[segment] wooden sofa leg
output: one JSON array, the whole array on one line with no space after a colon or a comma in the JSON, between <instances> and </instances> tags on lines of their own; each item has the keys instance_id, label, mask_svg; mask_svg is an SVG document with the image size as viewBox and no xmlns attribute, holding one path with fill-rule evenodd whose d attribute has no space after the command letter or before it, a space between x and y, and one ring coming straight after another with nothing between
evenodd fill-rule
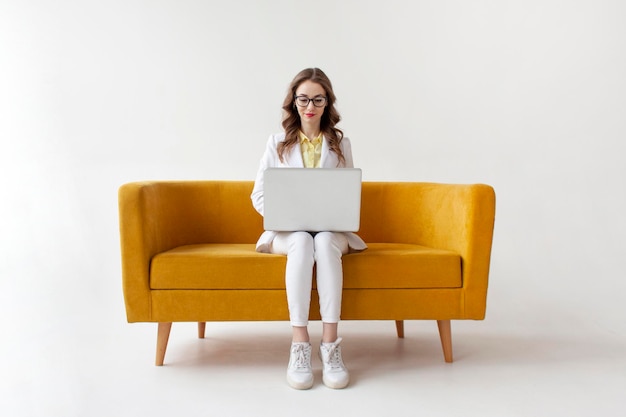
<instances>
[{"instance_id":1,"label":"wooden sofa leg","mask_svg":"<svg viewBox=\"0 0 626 417\"><path fill-rule=\"evenodd\" d=\"M206 322L198 322L198 338L202 339L206 337L205 336Z\"/></svg>"},{"instance_id":2,"label":"wooden sofa leg","mask_svg":"<svg viewBox=\"0 0 626 417\"><path fill-rule=\"evenodd\" d=\"M447 363L452 363L453 361L452 341L451 334L451 324L450 320L438 320L437 322L445 361Z\"/></svg>"},{"instance_id":3,"label":"wooden sofa leg","mask_svg":"<svg viewBox=\"0 0 626 417\"><path fill-rule=\"evenodd\" d=\"M163 364L169 338L172 323L168 322L162 323L161 321L158 325L157 346L156 353L156 357L155 366L162 366Z\"/></svg>"},{"instance_id":4,"label":"wooden sofa leg","mask_svg":"<svg viewBox=\"0 0 626 417\"><path fill-rule=\"evenodd\" d=\"M398 338L404 338L404 321L402 320L396 320L395 323L396 323L396 327Z\"/></svg>"}]
</instances>

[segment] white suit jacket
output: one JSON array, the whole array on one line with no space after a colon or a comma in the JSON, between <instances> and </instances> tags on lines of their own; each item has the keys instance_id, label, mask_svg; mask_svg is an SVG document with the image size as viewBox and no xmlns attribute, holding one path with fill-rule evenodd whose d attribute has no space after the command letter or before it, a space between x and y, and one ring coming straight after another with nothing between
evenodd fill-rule
<instances>
[{"instance_id":1,"label":"white suit jacket","mask_svg":"<svg viewBox=\"0 0 626 417\"><path fill-rule=\"evenodd\" d=\"M300 147L297 145L292 147L284 156L284 161L280 161L277 151L277 144L285 140L285 133L271 135L267 143L266 148L260 163L251 197L252 203L255 209L263 216L263 188L264 172L267 168L274 167L297 167L304 168L304 164ZM322 144L320 166L324 168L333 168L340 167L353 168L353 164L350 141L345 136L340 143L341 148L345 159L345 164L339 165L339 160L336 154L329 149L327 141L324 137ZM274 231L265 231L260 237L256 245L257 252L270 252L270 246L277 233ZM351 252L364 250L368 247L363 240L355 234L345 232Z\"/></svg>"}]
</instances>

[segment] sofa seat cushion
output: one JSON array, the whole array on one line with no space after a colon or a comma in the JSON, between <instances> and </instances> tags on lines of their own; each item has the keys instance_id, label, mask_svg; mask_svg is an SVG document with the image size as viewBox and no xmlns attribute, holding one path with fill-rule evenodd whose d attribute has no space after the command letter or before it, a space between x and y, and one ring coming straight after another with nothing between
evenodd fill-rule
<instances>
[{"instance_id":1,"label":"sofa seat cushion","mask_svg":"<svg viewBox=\"0 0 626 417\"><path fill-rule=\"evenodd\" d=\"M255 251L255 244L234 244L217 243L213 244L201 244L181 246L156 255L151 261L150 280L150 289L285 289L284 276L286 264L286 257L282 255L259 253Z\"/></svg>"},{"instance_id":2,"label":"sofa seat cushion","mask_svg":"<svg viewBox=\"0 0 626 417\"><path fill-rule=\"evenodd\" d=\"M455 252L431 248L413 244L389 243L368 243L368 249L362 252L347 255L343 257L344 279L344 289L360 289L364 288L379 289L458 288L462 286L461 256Z\"/></svg>"},{"instance_id":3,"label":"sofa seat cushion","mask_svg":"<svg viewBox=\"0 0 626 417\"><path fill-rule=\"evenodd\" d=\"M261 253L255 252L255 244L227 244L220 243L181 246L157 255L151 260L150 279L150 289L226 289L230 290L253 289L285 289L284 276L286 264L286 256ZM344 274L344 289L454 288L461 287L461 260L459 255L453 252L434 249L412 244L384 243L369 243L366 251L343 256Z\"/></svg>"}]
</instances>

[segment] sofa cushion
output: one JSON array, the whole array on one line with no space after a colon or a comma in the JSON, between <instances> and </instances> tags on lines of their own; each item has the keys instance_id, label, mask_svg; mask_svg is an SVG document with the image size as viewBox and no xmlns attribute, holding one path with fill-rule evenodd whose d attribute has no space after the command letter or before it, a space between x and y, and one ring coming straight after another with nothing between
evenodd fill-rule
<instances>
[{"instance_id":1,"label":"sofa cushion","mask_svg":"<svg viewBox=\"0 0 626 417\"><path fill-rule=\"evenodd\" d=\"M254 244L200 244L183 246L158 254L151 260L150 285L152 289L285 289L284 274L286 263L286 256L258 253L254 249ZM461 260L459 255L453 252L434 249L412 244L386 243L370 243L366 251L345 255L343 259L344 271L344 289L414 288L461 288Z\"/></svg>"},{"instance_id":2,"label":"sofa cushion","mask_svg":"<svg viewBox=\"0 0 626 417\"><path fill-rule=\"evenodd\" d=\"M365 288L409 289L424 288L458 288L462 286L461 258L459 254L450 251L435 249L413 244L389 243L368 243L368 250L361 252L347 255L343 257L344 273L344 288L360 289Z\"/></svg>"},{"instance_id":3,"label":"sofa cushion","mask_svg":"<svg viewBox=\"0 0 626 417\"><path fill-rule=\"evenodd\" d=\"M255 251L255 244L234 244L216 243L214 244L201 244L181 246L156 255L151 261L150 280L150 289L277 289L284 288L284 273L286 265L286 256L260 253Z\"/></svg>"}]
</instances>

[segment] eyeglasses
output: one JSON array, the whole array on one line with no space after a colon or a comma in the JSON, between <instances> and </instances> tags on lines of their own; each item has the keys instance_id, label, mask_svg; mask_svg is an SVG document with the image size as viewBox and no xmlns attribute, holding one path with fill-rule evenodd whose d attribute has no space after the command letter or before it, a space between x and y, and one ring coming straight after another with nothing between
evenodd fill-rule
<instances>
[{"instance_id":1,"label":"eyeglasses","mask_svg":"<svg viewBox=\"0 0 626 417\"><path fill-rule=\"evenodd\" d=\"M308 97L304 95L299 95L301 96L295 96L295 101L298 106L303 107L307 107L311 101L315 107L323 107L325 106L327 102L327 98L323 96L317 96L313 98L308 98Z\"/></svg>"}]
</instances>

